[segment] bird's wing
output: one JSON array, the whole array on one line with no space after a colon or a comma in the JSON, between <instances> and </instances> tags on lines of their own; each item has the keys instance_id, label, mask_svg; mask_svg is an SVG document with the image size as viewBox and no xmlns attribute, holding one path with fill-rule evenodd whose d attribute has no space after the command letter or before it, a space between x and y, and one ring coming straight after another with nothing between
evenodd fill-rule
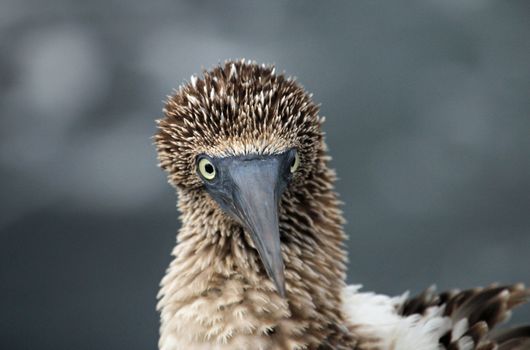
<instances>
[{"instance_id":1,"label":"bird's wing","mask_svg":"<svg viewBox=\"0 0 530 350\"><path fill-rule=\"evenodd\" d=\"M360 286L348 286L343 295L344 309L360 338L365 339L362 349L403 350L521 350L530 350L530 326L499 330L492 330L494 326L506 320L510 315L512 308L525 302L530 298L530 291L521 284L509 286L493 286L462 291L451 291L437 294L434 288L430 288L414 298L408 298L407 294L397 297L391 297L369 293L359 293Z\"/></svg>"}]
</instances>

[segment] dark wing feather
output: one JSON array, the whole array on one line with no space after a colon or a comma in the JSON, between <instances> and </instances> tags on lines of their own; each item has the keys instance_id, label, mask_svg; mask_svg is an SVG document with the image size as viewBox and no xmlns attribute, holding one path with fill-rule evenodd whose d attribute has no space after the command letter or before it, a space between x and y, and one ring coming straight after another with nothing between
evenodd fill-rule
<instances>
[{"instance_id":1,"label":"dark wing feather","mask_svg":"<svg viewBox=\"0 0 530 350\"><path fill-rule=\"evenodd\" d=\"M450 318L455 326L462 319L467 319L467 327L462 334L456 334L456 326L440 339L440 343L448 350L456 350L461 349L463 344L472 340L474 345L473 349L478 350L530 350L530 326L526 326L499 330L492 330L495 326L507 320L511 313L511 309L529 300L530 296L530 289L525 288L522 283L508 286L492 286L484 288L478 288L462 291L455 290L437 294L434 287L429 288L417 296L406 301L402 307L401 314L405 316L416 314L425 314L430 307L441 306L445 308L444 315Z\"/></svg>"}]
</instances>

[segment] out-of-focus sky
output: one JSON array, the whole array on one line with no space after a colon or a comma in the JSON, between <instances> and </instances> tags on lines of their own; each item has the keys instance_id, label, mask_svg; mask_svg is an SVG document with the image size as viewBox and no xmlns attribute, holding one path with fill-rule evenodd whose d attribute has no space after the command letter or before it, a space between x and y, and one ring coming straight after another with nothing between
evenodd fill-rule
<instances>
[{"instance_id":1,"label":"out-of-focus sky","mask_svg":"<svg viewBox=\"0 0 530 350\"><path fill-rule=\"evenodd\" d=\"M151 138L166 95L192 75L229 58L246 58L277 65L277 70L296 76L322 106L328 143L340 178L337 188L345 204L350 260L349 281L383 293L417 292L435 282L441 289L530 280L530 2L490 0L324 1L129 1L3 0L0 6L0 316L0 349L155 349L159 319L155 309L158 284L168 263L179 224L174 192L157 166ZM529 306L515 313L515 322L530 322Z\"/></svg>"}]
</instances>

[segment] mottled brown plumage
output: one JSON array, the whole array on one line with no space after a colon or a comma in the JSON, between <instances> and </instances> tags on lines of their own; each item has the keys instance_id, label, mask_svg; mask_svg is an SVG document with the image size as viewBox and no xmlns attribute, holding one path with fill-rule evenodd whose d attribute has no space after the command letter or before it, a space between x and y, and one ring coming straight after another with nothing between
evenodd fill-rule
<instances>
[{"instance_id":1,"label":"mottled brown plumage","mask_svg":"<svg viewBox=\"0 0 530 350\"><path fill-rule=\"evenodd\" d=\"M164 350L187 349L358 349L385 348L378 334L348 315L345 309L345 261L343 221L334 187L335 175L330 167L317 107L302 87L290 78L276 74L273 67L243 61L229 62L204 72L201 78L193 77L168 99L156 138L160 166L168 172L170 183L177 188L182 223L177 244L173 251L174 258L161 284L159 307L161 313L160 348ZM267 158L295 149L300 159L299 169L291 175L279 203L279 231L285 278L286 297L280 297L281 279L271 281L272 272L264 268L264 257L256 250L256 237L240 220L229 214L208 191L205 181L198 173L197 162L201 155L216 159L246 156ZM464 302L485 294L488 290L455 295L422 296L396 306L404 317L436 308L448 301L447 315L458 318L475 316L468 332L473 339L495 342L495 338L487 338L487 329L497 323L481 322L486 316L481 314L482 304ZM499 320L528 292L518 286L496 290L484 300L503 306L487 314L488 319ZM449 340L440 340L449 349L457 349ZM503 343L515 337L504 334Z\"/></svg>"}]
</instances>

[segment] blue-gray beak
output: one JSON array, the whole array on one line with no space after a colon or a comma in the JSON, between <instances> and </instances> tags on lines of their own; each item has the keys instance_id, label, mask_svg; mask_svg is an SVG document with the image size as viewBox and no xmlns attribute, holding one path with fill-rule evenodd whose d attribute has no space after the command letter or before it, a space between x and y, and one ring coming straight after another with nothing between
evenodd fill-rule
<instances>
[{"instance_id":1,"label":"blue-gray beak","mask_svg":"<svg viewBox=\"0 0 530 350\"><path fill-rule=\"evenodd\" d=\"M284 271L284 267L281 250L279 226L279 202L291 175L289 169L293 156L293 151L277 155L263 156L245 156L221 158L216 160L212 159L218 172L216 181L209 183L206 187L211 196L219 203L223 210L236 219L250 235L268 276L274 283L279 294L284 298L286 293Z\"/></svg>"}]
</instances>

